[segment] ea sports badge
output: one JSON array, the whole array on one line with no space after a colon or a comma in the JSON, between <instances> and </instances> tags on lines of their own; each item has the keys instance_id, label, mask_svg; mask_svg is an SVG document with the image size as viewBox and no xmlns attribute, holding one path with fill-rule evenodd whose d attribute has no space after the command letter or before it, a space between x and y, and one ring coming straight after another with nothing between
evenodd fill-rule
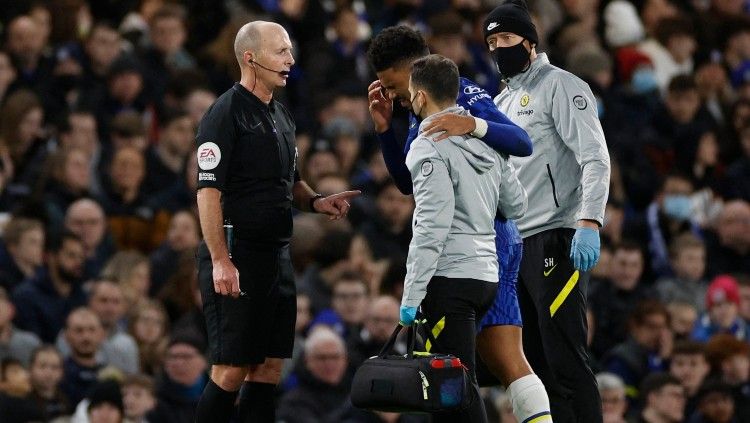
<instances>
[{"instance_id":1,"label":"ea sports badge","mask_svg":"<svg viewBox=\"0 0 750 423\"><path fill-rule=\"evenodd\" d=\"M219 165L221 158L221 152L219 146L212 142L207 142L200 145L197 151L198 167L203 170L211 170L215 168Z\"/></svg>"}]
</instances>

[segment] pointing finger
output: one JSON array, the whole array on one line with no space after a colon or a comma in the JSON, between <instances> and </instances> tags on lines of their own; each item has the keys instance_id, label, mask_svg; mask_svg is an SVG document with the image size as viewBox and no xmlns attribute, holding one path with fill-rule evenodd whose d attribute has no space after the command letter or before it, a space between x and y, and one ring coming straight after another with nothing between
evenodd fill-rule
<instances>
[{"instance_id":1,"label":"pointing finger","mask_svg":"<svg viewBox=\"0 0 750 423\"><path fill-rule=\"evenodd\" d=\"M345 200L350 198L355 197L361 194L361 190L350 190L348 191L344 191L330 196L332 199L337 200L341 199Z\"/></svg>"}]
</instances>

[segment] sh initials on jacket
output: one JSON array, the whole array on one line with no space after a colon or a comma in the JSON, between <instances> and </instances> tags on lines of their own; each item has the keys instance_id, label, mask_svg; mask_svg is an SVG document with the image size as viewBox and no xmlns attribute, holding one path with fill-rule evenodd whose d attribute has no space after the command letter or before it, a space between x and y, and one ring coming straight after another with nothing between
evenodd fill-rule
<instances>
[{"instance_id":1,"label":"sh initials on jacket","mask_svg":"<svg viewBox=\"0 0 750 423\"><path fill-rule=\"evenodd\" d=\"M544 275L544 277L546 277L550 275L557 265L555 262L554 258L546 258L544 259L545 263L545 270L543 271Z\"/></svg>"}]
</instances>

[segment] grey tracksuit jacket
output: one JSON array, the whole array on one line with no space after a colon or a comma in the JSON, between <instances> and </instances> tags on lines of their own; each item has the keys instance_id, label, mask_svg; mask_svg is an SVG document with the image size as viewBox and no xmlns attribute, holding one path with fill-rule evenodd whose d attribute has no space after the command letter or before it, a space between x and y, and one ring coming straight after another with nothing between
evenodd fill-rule
<instances>
[{"instance_id":1,"label":"grey tracksuit jacket","mask_svg":"<svg viewBox=\"0 0 750 423\"><path fill-rule=\"evenodd\" d=\"M546 54L539 54L526 72L510 78L507 86L494 100L500 111L529 134L533 144L533 154L528 157L511 157L511 162L518 171L519 179L529 194L529 210L516 223L523 238L554 228L574 228L579 219L589 219L602 224L608 194L610 174L610 160L602 128L598 118L596 101L588 85L576 76L550 64Z\"/></svg>"},{"instance_id":2,"label":"grey tracksuit jacket","mask_svg":"<svg viewBox=\"0 0 750 423\"><path fill-rule=\"evenodd\" d=\"M408 253L407 268L402 305L417 307L425 296L428 283L433 276L476 279L491 282L498 282L498 267L495 244L494 219L499 209L507 218L515 219L523 215L527 207L527 195L511 164L483 142L468 135L451 137L438 143L420 134L431 119L445 113L458 113L468 115L467 110L455 105L427 118L420 124L419 135L412 143L406 158L406 164L412 176L414 198L416 205L413 217L413 234Z\"/></svg>"}]
</instances>

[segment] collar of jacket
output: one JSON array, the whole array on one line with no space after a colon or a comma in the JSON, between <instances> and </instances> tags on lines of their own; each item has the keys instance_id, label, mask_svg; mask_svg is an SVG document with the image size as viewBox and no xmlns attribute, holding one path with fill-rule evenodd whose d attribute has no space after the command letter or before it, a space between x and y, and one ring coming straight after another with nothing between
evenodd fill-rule
<instances>
[{"instance_id":1,"label":"collar of jacket","mask_svg":"<svg viewBox=\"0 0 750 423\"><path fill-rule=\"evenodd\" d=\"M525 85L534 78L541 68L550 64L549 60L546 53L540 53L531 63L530 67L524 72L512 77L506 81L508 88L514 90Z\"/></svg>"},{"instance_id":2,"label":"collar of jacket","mask_svg":"<svg viewBox=\"0 0 750 423\"><path fill-rule=\"evenodd\" d=\"M420 122L418 133L421 134L426 126L434 119L442 115L449 114L469 115L468 111L461 107L462 106L454 105L439 112L433 114L427 117Z\"/></svg>"},{"instance_id":3,"label":"collar of jacket","mask_svg":"<svg viewBox=\"0 0 750 423\"><path fill-rule=\"evenodd\" d=\"M450 136L443 142L449 142L454 144L472 167L479 173L483 173L489 170L496 164L496 160L493 154L488 154L488 148L483 142L464 142L473 137L468 134L457 136ZM419 126L420 137L426 125L435 118L450 113L466 116L471 116L468 111L460 106L455 105L447 108L426 118ZM432 139L439 134L434 134L425 138Z\"/></svg>"}]
</instances>

